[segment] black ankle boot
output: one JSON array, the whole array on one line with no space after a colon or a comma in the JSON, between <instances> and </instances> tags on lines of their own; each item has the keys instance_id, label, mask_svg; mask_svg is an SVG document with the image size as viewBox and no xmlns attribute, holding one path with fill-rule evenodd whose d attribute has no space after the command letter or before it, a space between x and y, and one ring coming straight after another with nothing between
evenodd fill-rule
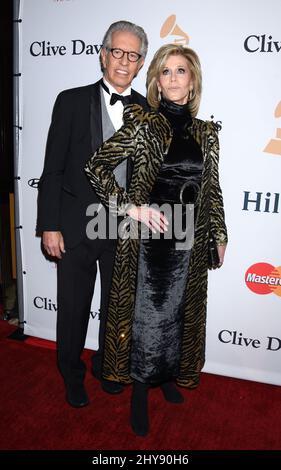
<instances>
[{"instance_id":1,"label":"black ankle boot","mask_svg":"<svg viewBox=\"0 0 281 470\"><path fill-rule=\"evenodd\" d=\"M183 396L176 387L176 386L173 382L169 381L161 384L160 387L166 400L167 401L173 403L182 403L184 402L184 398Z\"/></svg>"},{"instance_id":2,"label":"black ankle boot","mask_svg":"<svg viewBox=\"0 0 281 470\"><path fill-rule=\"evenodd\" d=\"M149 385L147 384L136 381L134 381L133 386L133 390L131 400L131 416L130 418L131 422L131 426L135 434L141 436L147 436L149 429L148 406L148 391Z\"/></svg>"}]
</instances>

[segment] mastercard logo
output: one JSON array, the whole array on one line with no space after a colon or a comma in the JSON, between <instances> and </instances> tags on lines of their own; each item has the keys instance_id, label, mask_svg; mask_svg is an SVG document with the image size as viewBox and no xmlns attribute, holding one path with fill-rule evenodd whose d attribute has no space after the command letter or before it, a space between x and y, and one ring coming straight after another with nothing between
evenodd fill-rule
<instances>
[{"instance_id":1,"label":"mastercard logo","mask_svg":"<svg viewBox=\"0 0 281 470\"><path fill-rule=\"evenodd\" d=\"M273 293L281 297L281 266L275 267L268 263L256 263L251 266L247 271L245 275L245 282L248 288L254 293L263 295Z\"/></svg>"}]
</instances>

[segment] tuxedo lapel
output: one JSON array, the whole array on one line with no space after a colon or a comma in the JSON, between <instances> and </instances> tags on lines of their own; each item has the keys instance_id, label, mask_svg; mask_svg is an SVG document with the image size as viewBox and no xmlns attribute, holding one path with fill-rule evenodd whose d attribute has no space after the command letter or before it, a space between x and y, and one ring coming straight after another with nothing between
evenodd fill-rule
<instances>
[{"instance_id":1,"label":"tuxedo lapel","mask_svg":"<svg viewBox=\"0 0 281 470\"><path fill-rule=\"evenodd\" d=\"M132 88L131 95L131 104L138 104L142 106L145 111L149 111L149 107L147 102L145 98L140 94L133 89Z\"/></svg>"},{"instance_id":2,"label":"tuxedo lapel","mask_svg":"<svg viewBox=\"0 0 281 470\"><path fill-rule=\"evenodd\" d=\"M102 135L102 113L101 108L100 85L100 80L93 85L91 89L90 108L90 120L91 142L91 150L93 154L97 149L97 148L101 146L103 142Z\"/></svg>"}]
</instances>

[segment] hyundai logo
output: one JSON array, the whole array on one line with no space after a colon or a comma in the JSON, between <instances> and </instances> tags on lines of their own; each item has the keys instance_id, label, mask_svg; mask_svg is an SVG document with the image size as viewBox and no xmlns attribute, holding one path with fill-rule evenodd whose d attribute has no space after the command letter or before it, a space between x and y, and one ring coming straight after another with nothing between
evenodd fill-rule
<instances>
[{"instance_id":1,"label":"hyundai logo","mask_svg":"<svg viewBox=\"0 0 281 470\"><path fill-rule=\"evenodd\" d=\"M33 179L29 179L28 184L30 187L38 189L39 183L40 180L37 178L31 178Z\"/></svg>"}]
</instances>

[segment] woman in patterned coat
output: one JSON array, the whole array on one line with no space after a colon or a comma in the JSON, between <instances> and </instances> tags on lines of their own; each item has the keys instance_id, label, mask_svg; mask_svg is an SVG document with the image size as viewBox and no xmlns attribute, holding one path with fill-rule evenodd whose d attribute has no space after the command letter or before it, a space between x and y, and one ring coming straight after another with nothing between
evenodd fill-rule
<instances>
[{"instance_id":1,"label":"woman in patterned coat","mask_svg":"<svg viewBox=\"0 0 281 470\"><path fill-rule=\"evenodd\" d=\"M211 230L217 244L221 266L223 262L227 238L221 189L219 184L218 169L219 148L216 125L212 122L196 119L201 96L201 69L198 56L192 49L168 43L157 51L149 67L147 78L147 99L153 111L147 113L138 105L125 106L123 127L97 151L89 161L85 169L90 181L102 202L112 212L125 216L122 232L120 227L108 314L103 376L107 379L127 384L134 382L131 405L131 425L136 434L145 436L149 429L148 406L148 391L151 386L160 386L166 400L175 403L181 403L184 397L175 386L175 382L182 387L193 388L197 386L205 358L205 340L209 235ZM128 191L118 186L113 173L114 168L127 158L132 158L134 166L130 187ZM184 244L176 234L176 207L180 207L181 234L187 234L194 220L194 240L193 245L187 237ZM137 237L130 224L130 232L126 232L127 223L132 220L140 222L150 229L150 235ZM194 218L190 219L190 207Z\"/></svg>"}]
</instances>

